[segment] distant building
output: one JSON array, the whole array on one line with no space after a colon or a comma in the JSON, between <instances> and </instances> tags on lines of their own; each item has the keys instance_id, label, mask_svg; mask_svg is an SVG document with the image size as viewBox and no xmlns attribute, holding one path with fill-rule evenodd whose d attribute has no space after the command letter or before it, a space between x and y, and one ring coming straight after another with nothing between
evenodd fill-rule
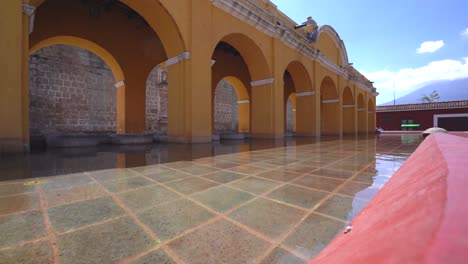
<instances>
[{"instance_id":1,"label":"distant building","mask_svg":"<svg viewBox=\"0 0 468 264\"><path fill-rule=\"evenodd\" d=\"M468 131L468 100L462 101L436 102L431 103L411 104L384 106L377 106L376 113L377 123L377 127L381 127L385 130L424 130L431 127L440 127L450 131Z\"/></svg>"}]
</instances>

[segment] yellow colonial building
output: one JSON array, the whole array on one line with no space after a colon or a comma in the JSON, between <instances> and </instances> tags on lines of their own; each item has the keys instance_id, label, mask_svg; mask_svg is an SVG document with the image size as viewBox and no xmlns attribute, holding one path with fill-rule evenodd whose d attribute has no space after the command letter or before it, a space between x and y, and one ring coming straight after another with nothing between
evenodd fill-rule
<instances>
[{"instance_id":1,"label":"yellow colonial building","mask_svg":"<svg viewBox=\"0 0 468 264\"><path fill-rule=\"evenodd\" d=\"M169 141L189 143L211 142L213 133L213 104L216 85L223 79L233 87L237 95L239 132L250 133L253 138L280 138L285 136L286 102L291 99L294 110L294 131L297 136L346 135L366 134L375 130L375 98L377 94L371 82L352 67L348 60L346 48L336 31L329 25L318 26L311 18L299 26L268 0L120 0L6 0L0 4L0 31L2 38L0 42L0 152L21 152L29 149L30 127L29 56L44 47L60 44L76 46L94 53L108 65L115 81L116 97L116 133L121 134L144 134L146 125L146 79L156 65L164 66L168 81L167 98L167 132Z\"/></svg>"}]
</instances>

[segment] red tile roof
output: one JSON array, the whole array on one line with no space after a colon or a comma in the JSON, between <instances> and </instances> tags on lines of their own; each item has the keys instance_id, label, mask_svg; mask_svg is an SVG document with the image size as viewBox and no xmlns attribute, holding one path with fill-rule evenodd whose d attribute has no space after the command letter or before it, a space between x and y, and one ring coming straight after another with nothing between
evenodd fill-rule
<instances>
[{"instance_id":1,"label":"red tile roof","mask_svg":"<svg viewBox=\"0 0 468 264\"><path fill-rule=\"evenodd\" d=\"M383 106L377 106L376 112L388 112L409 111L424 110L443 109L464 108L468 108L468 100L462 100L464 101L459 101L437 102L430 103L410 104L395 105Z\"/></svg>"}]
</instances>

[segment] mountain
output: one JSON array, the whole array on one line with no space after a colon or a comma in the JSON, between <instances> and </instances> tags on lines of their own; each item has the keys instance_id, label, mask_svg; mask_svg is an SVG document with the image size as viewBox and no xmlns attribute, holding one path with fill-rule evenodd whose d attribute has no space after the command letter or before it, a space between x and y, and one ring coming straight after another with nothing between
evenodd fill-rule
<instances>
[{"instance_id":1,"label":"mountain","mask_svg":"<svg viewBox=\"0 0 468 264\"><path fill-rule=\"evenodd\" d=\"M424 95L428 95L435 91L440 95L440 99L436 100L440 102L447 101L451 101L468 100L468 78L449 81L441 81L430 84L410 93L406 95L396 99L396 105L405 104L412 104L421 103L420 98ZM392 105L394 104L393 99L392 101L379 105Z\"/></svg>"}]
</instances>

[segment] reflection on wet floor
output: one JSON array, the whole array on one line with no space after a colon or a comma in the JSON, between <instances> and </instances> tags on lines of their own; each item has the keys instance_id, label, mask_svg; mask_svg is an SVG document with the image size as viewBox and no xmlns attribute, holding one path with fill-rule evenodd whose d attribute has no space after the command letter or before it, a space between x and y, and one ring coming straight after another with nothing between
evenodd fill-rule
<instances>
[{"instance_id":1,"label":"reflection on wet floor","mask_svg":"<svg viewBox=\"0 0 468 264\"><path fill-rule=\"evenodd\" d=\"M65 155L47 152L45 157L33 154L20 161L20 157L10 158L16 162L7 166L3 160L1 173L4 180L0 184L0 263L104 263L120 261L133 263L305 263L319 253L369 202L418 146L419 136L392 136L354 140L329 140L317 142L311 140L275 142L263 141L229 145L191 146L179 145L124 154L105 152L95 152L94 159L88 155ZM69 163L73 174L52 177L30 178L68 170ZM26 170L17 169L21 164L30 165ZM95 170L114 166L123 168ZM134 167L141 163L154 165Z\"/></svg>"}]
</instances>

